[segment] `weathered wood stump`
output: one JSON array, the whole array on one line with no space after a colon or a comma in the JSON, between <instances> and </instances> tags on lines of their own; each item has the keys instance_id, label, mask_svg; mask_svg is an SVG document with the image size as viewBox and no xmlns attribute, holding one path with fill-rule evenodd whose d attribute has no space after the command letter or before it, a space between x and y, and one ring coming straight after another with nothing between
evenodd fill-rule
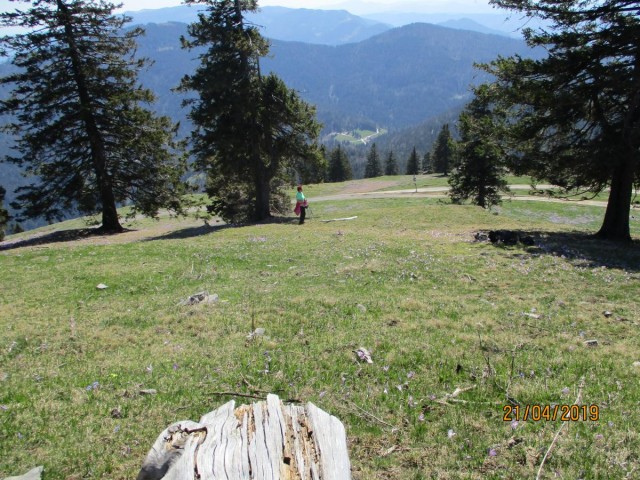
<instances>
[{"instance_id":1,"label":"weathered wood stump","mask_svg":"<svg viewBox=\"0 0 640 480\"><path fill-rule=\"evenodd\" d=\"M40 480L44 468L42 465L31 470L25 474L20 476L14 476L5 478L4 480Z\"/></svg>"},{"instance_id":2,"label":"weathered wood stump","mask_svg":"<svg viewBox=\"0 0 640 480\"><path fill-rule=\"evenodd\" d=\"M305 406L284 405L276 395L268 395L266 401L235 408L235 402L231 401L202 417L199 422L187 421L176 422L161 433L148 454L138 476L138 480L219 480L268 480L347 480L351 477L345 429L339 420L308 402Z\"/></svg>"}]
</instances>

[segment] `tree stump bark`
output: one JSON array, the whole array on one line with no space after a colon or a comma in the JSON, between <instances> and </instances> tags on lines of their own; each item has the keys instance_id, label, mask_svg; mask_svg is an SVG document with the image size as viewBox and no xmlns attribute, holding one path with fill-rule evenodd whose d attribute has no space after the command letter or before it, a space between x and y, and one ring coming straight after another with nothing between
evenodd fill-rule
<instances>
[{"instance_id":1,"label":"tree stump bark","mask_svg":"<svg viewBox=\"0 0 640 480\"><path fill-rule=\"evenodd\" d=\"M344 426L339 420L308 402L305 406L284 405L276 395L268 395L266 401L235 408L235 402L231 401L202 417L198 423L188 420L174 423L162 432L147 455L137 479L144 480L344 480L351 480L350 466Z\"/></svg>"}]
</instances>

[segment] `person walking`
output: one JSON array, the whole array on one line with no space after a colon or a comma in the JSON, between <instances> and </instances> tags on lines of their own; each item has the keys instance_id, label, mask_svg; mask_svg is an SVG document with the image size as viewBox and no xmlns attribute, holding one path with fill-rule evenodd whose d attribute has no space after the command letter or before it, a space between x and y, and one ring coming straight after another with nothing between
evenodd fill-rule
<instances>
[{"instance_id":1,"label":"person walking","mask_svg":"<svg viewBox=\"0 0 640 480\"><path fill-rule=\"evenodd\" d=\"M300 217L299 224L304 224L305 219L306 215L306 210L308 203L304 194L303 189L300 184L297 188L296 201L296 205L294 211Z\"/></svg>"}]
</instances>

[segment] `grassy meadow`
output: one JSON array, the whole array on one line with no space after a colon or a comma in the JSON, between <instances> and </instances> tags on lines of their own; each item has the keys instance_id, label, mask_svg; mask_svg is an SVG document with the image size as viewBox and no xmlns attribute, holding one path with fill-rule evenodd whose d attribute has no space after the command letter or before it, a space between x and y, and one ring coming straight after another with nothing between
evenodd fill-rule
<instances>
[{"instance_id":1,"label":"grassy meadow","mask_svg":"<svg viewBox=\"0 0 640 480\"><path fill-rule=\"evenodd\" d=\"M132 479L157 435L173 421L196 419L240 394L262 396L271 391L284 400L310 401L339 418L346 427L354 479L503 479L542 478L622 479L640 477L640 220L632 219L633 245L625 246L590 239L605 214L603 207L509 200L493 212L427 198L354 199L313 203L313 197L338 192L336 185L305 188L312 207L307 224L299 227L294 217L243 227L208 226L191 219L146 220L130 225L132 231L118 236L79 238L71 232L64 240L5 247L0 256L0 478L21 474L38 465L45 465L44 479ZM584 405L572 422L539 418L523 420L505 406L541 405L568 409L575 404ZM473 237L479 230L514 229L534 236L535 246L497 247ZM219 297L215 303L182 306L181 301L200 290ZM361 363L354 352L362 346L371 352L373 364ZM58 225L56 229L85 228L77 221ZM247 338L255 328L265 328L265 335ZM353 216L355 220L325 223L320 221ZM252 402L250 398L236 397L237 404Z\"/></svg>"}]
</instances>

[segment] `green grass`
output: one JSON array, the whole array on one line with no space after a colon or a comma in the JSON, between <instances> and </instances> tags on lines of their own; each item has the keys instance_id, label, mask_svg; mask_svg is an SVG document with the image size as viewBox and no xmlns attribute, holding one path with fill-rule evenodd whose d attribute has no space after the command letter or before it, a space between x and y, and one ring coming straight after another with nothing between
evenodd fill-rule
<instances>
[{"instance_id":1,"label":"green grass","mask_svg":"<svg viewBox=\"0 0 640 480\"><path fill-rule=\"evenodd\" d=\"M627 247L596 241L585 235L598 229L603 208L536 202L506 202L496 213L422 198L315 202L310 220L303 226L285 222L233 228L203 228L192 222L141 222L134 241L122 242L120 236L16 248L0 252L0 478L21 473L43 463L46 479L133 478L156 436L174 420L197 419L230 399L216 393L270 391L285 399L311 401L342 420L347 430L354 479L469 478L534 478L562 422L556 421L503 422L503 407L510 398L526 404L572 404L579 395L583 404L599 406L600 420L567 423L543 467L543 478L618 478L633 477L640 470L639 397L640 325L638 219L631 222L636 243ZM534 234L536 247L497 247L473 240L476 230L512 228ZM220 297L217 304L181 307L180 301L203 289ZM353 351L362 346L372 351L373 365L358 363ZM253 327L265 327L266 335L249 341L247 335ZM354 221L323 223L318 220L358 215ZM315 197L338 186L308 187ZM145 397L138 391L152 388L159 393ZM458 387L466 391L448 398ZM584 342L597 339L595 348Z\"/></svg>"}]
</instances>

